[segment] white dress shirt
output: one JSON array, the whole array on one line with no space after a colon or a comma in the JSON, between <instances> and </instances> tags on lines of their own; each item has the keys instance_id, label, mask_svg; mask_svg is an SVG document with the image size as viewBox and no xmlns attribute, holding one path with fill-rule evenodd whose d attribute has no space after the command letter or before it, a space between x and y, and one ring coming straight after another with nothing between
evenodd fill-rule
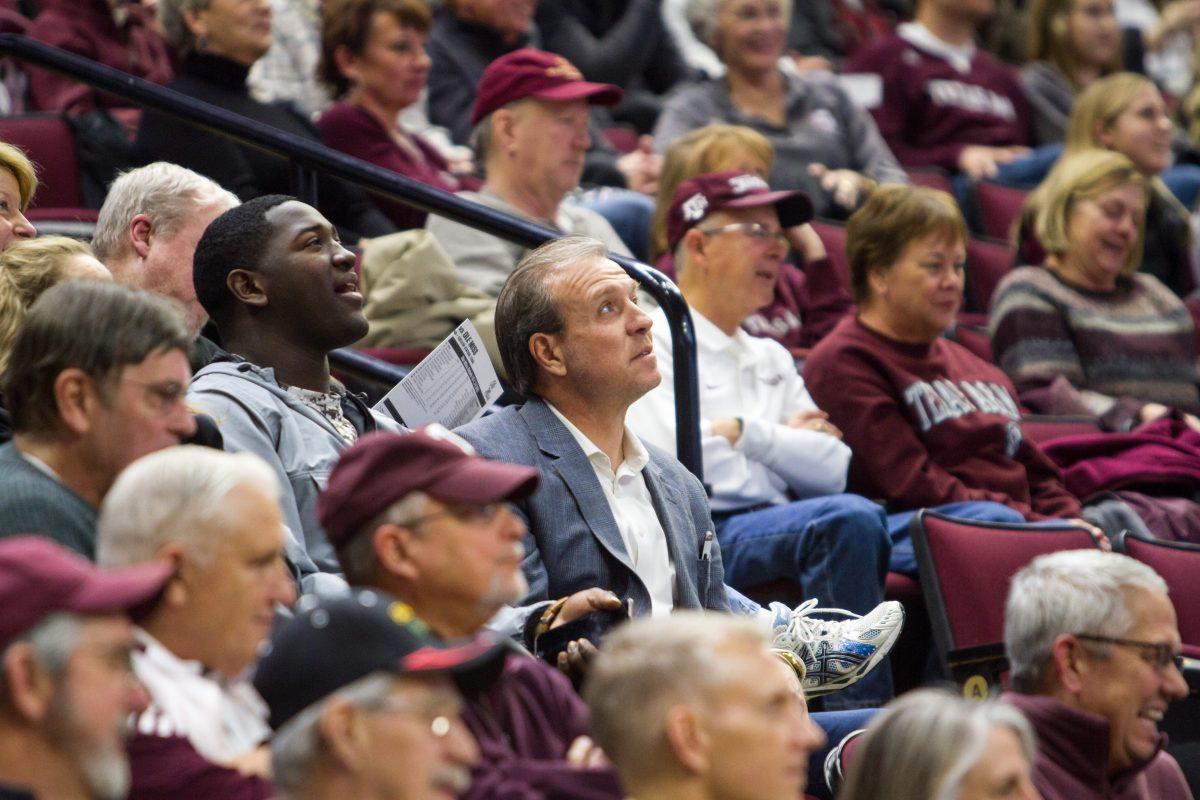
<instances>
[{"instance_id":1,"label":"white dress shirt","mask_svg":"<svg viewBox=\"0 0 1200 800\"><path fill-rule=\"evenodd\" d=\"M205 669L199 662L180 659L141 628L134 630L138 647L133 654L134 673L150 694L151 704L135 719L138 732L144 735L164 737L181 736L186 738L197 753L212 763L226 766L266 741L270 735L267 706L250 683L242 680L226 680Z\"/></svg>"},{"instance_id":2,"label":"white dress shirt","mask_svg":"<svg viewBox=\"0 0 1200 800\"><path fill-rule=\"evenodd\" d=\"M790 427L785 423L798 412L818 410L786 349L773 340L753 337L740 329L731 337L692 308L696 333L702 444L705 478L712 486L711 508L715 511L733 511L755 506L844 492L851 450L836 437L821 432ZM662 382L630 408L626 423L643 439L674 454L676 437L670 330L662 310L653 313L652 336ZM744 430L736 445L712 431L712 418L741 417Z\"/></svg>"},{"instance_id":3,"label":"white dress shirt","mask_svg":"<svg viewBox=\"0 0 1200 800\"><path fill-rule=\"evenodd\" d=\"M551 404L546 405L563 423L582 449L593 469L602 489L636 573L648 589L651 600L651 615L670 613L675 604L676 571L667 547L666 534L658 517L642 471L649 461L649 454L636 435L626 426L623 443L624 460L614 473L610 458Z\"/></svg>"}]
</instances>

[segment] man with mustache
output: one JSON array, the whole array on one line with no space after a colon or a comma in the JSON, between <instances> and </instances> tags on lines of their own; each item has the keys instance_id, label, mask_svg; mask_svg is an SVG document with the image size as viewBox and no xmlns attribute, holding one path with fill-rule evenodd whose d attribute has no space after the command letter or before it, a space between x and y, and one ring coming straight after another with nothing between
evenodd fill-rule
<instances>
[{"instance_id":1,"label":"man with mustache","mask_svg":"<svg viewBox=\"0 0 1200 800\"><path fill-rule=\"evenodd\" d=\"M268 764L266 708L244 677L270 633L277 609L294 601L294 587L283 561L284 537L279 508L279 486L270 467L251 454L232 454L197 446L180 446L140 459L122 473L103 503L98 523L98 561L105 566L128 566L156 559L169 561L174 572L161 598L139 616L133 665L136 676L150 694L150 705L135 718L135 733L128 746L132 776L132 796L146 800L221 798L254 800L273 796Z\"/></svg>"},{"instance_id":2,"label":"man with mustache","mask_svg":"<svg viewBox=\"0 0 1200 800\"><path fill-rule=\"evenodd\" d=\"M337 551L346 579L356 587L370 587L403 600L439 640L454 640L474 636L502 607L520 601L528 590L521 568L525 527L506 502L526 497L538 485L537 469L482 459L456 435L435 424L408 435L381 433L366 436L343 453L318 504L322 525ZM538 797L547 800L619 800L622 796L611 768L598 765L602 758L588 737L588 712L565 677L551 666L514 650L508 654L497 682L479 696L468 697L462 715L480 750L470 789L461 797L471 800ZM612 602L611 593L588 588L569 597L550 627L556 628L593 610L594 602Z\"/></svg>"},{"instance_id":3,"label":"man with mustache","mask_svg":"<svg viewBox=\"0 0 1200 800\"><path fill-rule=\"evenodd\" d=\"M255 683L270 707L270 720L275 732L271 745L273 765L281 797L292 800L454 800L467 788L478 751L461 718L462 695L469 697L488 690L502 667L507 648L486 635L452 642L438 642L409 606L381 592L363 589L335 599L306 595L297 605L296 615L283 624L257 669Z\"/></svg>"},{"instance_id":4,"label":"man with mustache","mask_svg":"<svg viewBox=\"0 0 1200 800\"><path fill-rule=\"evenodd\" d=\"M19 536L0 541L0 687L0 798L15 800L50 798L57 800L124 800L129 788L129 770L122 745L128 716L144 708L146 696L131 674L129 656L135 642L128 613L160 594L172 571L167 561L150 562L125 570L104 572L41 536Z\"/></svg>"}]
</instances>

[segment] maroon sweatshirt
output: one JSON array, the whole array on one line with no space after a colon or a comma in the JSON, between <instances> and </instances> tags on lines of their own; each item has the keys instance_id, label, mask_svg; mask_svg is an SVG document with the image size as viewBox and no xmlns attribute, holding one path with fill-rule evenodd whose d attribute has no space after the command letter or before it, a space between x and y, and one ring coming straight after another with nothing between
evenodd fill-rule
<instances>
[{"instance_id":1,"label":"maroon sweatshirt","mask_svg":"<svg viewBox=\"0 0 1200 800\"><path fill-rule=\"evenodd\" d=\"M1065 489L1056 467L1033 443L1023 440L1015 388L1004 373L957 344L940 337L931 344L906 345L869 330L855 318L844 319L811 353L804 367L804 380L816 404L827 412L853 452L847 491L885 500L894 512L964 501L997 501L1020 511L1029 521L1080 516L1080 502Z\"/></svg>"},{"instance_id":2,"label":"maroon sweatshirt","mask_svg":"<svg viewBox=\"0 0 1200 800\"><path fill-rule=\"evenodd\" d=\"M1015 71L981 48L975 50L967 72L960 72L942 57L920 48L895 33L866 47L846 62L845 73L874 73L882 77L882 102L871 111L882 135L900 163L906 167L939 167L951 172L958 171L957 160L963 148L968 144L995 146L1029 145L1030 141L1030 117L1027 103Z\"/></svg>"}]
</instances>

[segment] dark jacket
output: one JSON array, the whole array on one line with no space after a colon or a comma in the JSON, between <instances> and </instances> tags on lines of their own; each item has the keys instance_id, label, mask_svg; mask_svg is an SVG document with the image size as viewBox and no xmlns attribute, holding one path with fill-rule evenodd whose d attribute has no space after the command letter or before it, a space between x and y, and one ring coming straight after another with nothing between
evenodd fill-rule
<instances>
[{"instance_id":1,"label":"dark jacket","mask_svg":"<svg viewBox=\"0 0 1200 800\"><path fill-rule=\"evenodd\" d=\"M173 162L208 176L244 200L270 193L292 194L290 163L283 159L191 127L160 114L146 113L142 120L136 143L140 161L144 163L160 160ZM188 56L170 88L304 139L320 143L320 137L315 128L292 105L285 103L262 104L250 95L246 86L247 68L232 61L211 55L193 54ZM395 231L391 224L359 189L339 181L323 178L318 181L318 205L349 241L382 235Z\"/></svg>"}]
</instances>

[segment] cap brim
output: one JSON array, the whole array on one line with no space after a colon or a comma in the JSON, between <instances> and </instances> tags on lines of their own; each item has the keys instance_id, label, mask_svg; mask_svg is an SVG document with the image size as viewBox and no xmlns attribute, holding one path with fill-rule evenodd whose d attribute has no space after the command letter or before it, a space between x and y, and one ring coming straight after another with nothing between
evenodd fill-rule
<instances>
[{"instance_id":1,"label":"cap brim","mask_svg":"<svg viewBox=\"0 0 1200 800\"><path fill-rule=\"evenodd\" d=\"M422 490L439 501L448 502L485 504L509 500L519 500L531 494L536 488L540 475L536 468L478 458L464 459L452 472Z\"/></svg>"},{"instance_id":2,"label":"cap brim","mask_svg":"<svg viewBox=\"0 0 1200 800\"><path fill-rule=\"evenodd\" d=\"M780 220L780 225L785 229L808 222L814 218L814 207L808 196L803 192L794 190L782 190L751 194L722 203L719 208L753 208L770 204L775 206Z\"/></svg>"},{"instance_id":3,"label":"cap brim","mask_svg":"<svg viewBox=\"0 0 1200 800\"><path fill-rule=\"evenodd\" d=\"M438 674L450 676L464 694L473 695L487 690L500 677L509 648L505 643L483 633L469 640L437 646L427 646L401 659L400 668L401 674Z\"/></svg>"},{"instance_id":4,"label":"cap brim","mask_svg":"<svg viewBox=\"0 0 1200 800\"><path fill-rule=\"evenodd\" d=\"M545 89L529 95L539 100L559 101L587 100L589 104L609 106L615 105L620 102L623 96L623 90L619 87L612 84L577 81Z\"/></svg>"},{"instance_id":5,"label":"cap brim","mask_svg":"<svg viewBox=\"0 0 1200 800\"><path fill-rule=\"evenodd\" d=\"M167 560L156 560L123 569L95 572L71 594L69 601L71 611L86 614L105 614L131 611L151 601L160 594L173 573L173 565Z\"/></svg>"}]
</instances>

